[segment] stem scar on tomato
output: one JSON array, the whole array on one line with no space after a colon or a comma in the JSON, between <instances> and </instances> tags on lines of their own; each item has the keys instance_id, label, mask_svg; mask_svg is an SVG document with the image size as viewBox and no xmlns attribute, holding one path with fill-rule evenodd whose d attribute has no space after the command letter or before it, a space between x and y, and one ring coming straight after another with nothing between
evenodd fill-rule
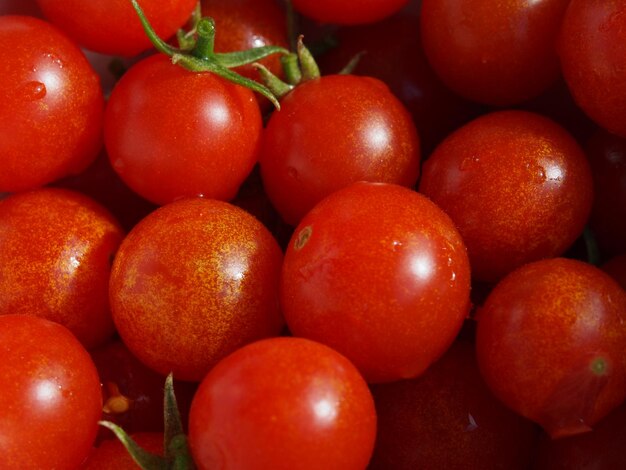
<instances>
[{"instance_id":1,"label":"stem scar on tomato","mask_svg":"<svg viewBox=\"0 0 626 470\"><path fill-rule=\"evenodd\" d=\"M294 250L300 250L307 244L309 240L312 235L312 225L308 225L300 230L294 241Z\"/></svg>"}]
</instances>

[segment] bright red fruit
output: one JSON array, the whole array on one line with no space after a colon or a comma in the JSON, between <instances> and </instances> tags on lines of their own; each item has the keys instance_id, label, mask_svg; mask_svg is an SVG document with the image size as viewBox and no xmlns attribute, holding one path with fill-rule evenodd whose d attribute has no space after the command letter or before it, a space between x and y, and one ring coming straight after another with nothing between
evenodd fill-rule
<instances>
[{"instance_id":1,"label":"bright red fruit","mask_svg":"<svg viewBox=\"0 0 626 470\"><path fill-rule=\"evenodd\" d=\"M343 356L324 345L300 338L274 338L257 342L241 348L218 363L203 380L194 399L190 413L189 442L194 459L201 470L222 469L293 470L360 470L365 469L372 453L376 431L376 416L373 400L366 383L353 365Z\"/></svg>"},{"instance_id":2,"label":"bright red fruit","mask_svg":"<svg viewBox=\"0 0 626 470\"><path fill-rule=\"evenodd\" d=\"M71 0L36 0L46 17L55 24L77 43L86 48L104 54L131 57L151 48L151 44L143 29L138 16L129 0L103 0L93 1ZM197 0L139 0L138 2L158 35L165 39L175 34L188 21Z\"/></svg>"},{"instance_id":3,"label":"bright red fruit","mask_svg":"<svg viewBox=\"0 0 626 470\"><path fill-rule=\"evenodd\" d=\"M281 99L281 110L273 113L264 131L261 154L259 159L264 186L270 199L286 222L294 226L321 199L335 191L358 181L382 182L413 186L418 179L420 159L419 138L409 113L384 83L377 79L350 75L329 75L302 83Z\"/></svg>"},{"instance_id":4,"label":"bright red fruit","mask_svg":"<svg viewBox=\"0 0 626 470\"><path fill-rule=\"evenodd\" d=\"M611 277L592 265L571 259L556 258L528 264L511 273L496 285L477 316L477 355L481 372L492 391L506 404L519 413L537 422L554 438L577 434L591 430L596 423L626 399L626 293Z\"/></svg>"},{"instance_id":5,"label":"bright red fruit","mask_svg":"<svg viewBox=\"0 0 626 470\"><path fill-rule=\"evenodd\" d=\"M559 78L559 63L556 47L556 42L564 14L569 0L539 0L529 1L505 0L496 2L489 0L423 0L421 12L421 30L425 52L433 68L447 85L464 97L486 104L505 106L516 104L538 95Z\"/></svg>"},{"instance_id":6,"label":"bright red fruit","mask_svg":"<svg viewBox=\"0 0 626 470\"><path fill-rule=\"evenodd\" d=\"M570 0L563 22L558 45L563 75L578 105L599 125L613 133L626 137L626 76L623 72L626 53L626 3L619 0Z\"/></svg>"},{"instance_id":7,"label":"bright red fruit","mask_svg":"<svg viewBox=\"0 0 626 470\"><path fill-rule=\"evenodd\" d=\"M307 214L296 229L286 252L281 281L281 304L288 326L294 335L306 337L330 345L350 359L369 382L384 382L417 376L444 353L453 341L469 311L469 264L464 244L452 221L443 211L425 197L410 189L395 185L379 183L356 183L327 197Z\"/></svg>"},{"instance_id":8,"label":"bright red fruit","mask_svg":"<svg viewBox=\"0 0 626 470\"><path fill-rule=\"evenodd\" d=\"M125 344L142 362L164 375L173 372L174 378L199 382L218 360L248 342L280 333L283 323L278 304L278 286L283 255L276 241L264 226L250 214L226 202L196 198L183 200L163 206L143 219L128 235L121 245L113 266L110 284L111 304L114 322Z\"/></svg>"},{"instance_id":9,"label":"bright red fruit","mask_svg":"<svg viewBox=\"0 0 626 470\"><path fill-rule=\"evenodd\" d=\"M469 470L498 469L520 470L528 469L539 433L535 424L515 413L497 401L482 380L476 362L473 342L458 339L444 356L434 364L420 378L372 386L378 418L378 430L375 451L369 468L382 470L445 469L465 469Z\"/></svg>"},{"instance_id":10,"label":"bright red fruit","mask_svg":"<svg viewBox=\"0 0 626 470\"><path fill-rule=\"evenodd\" d=\"M104 441L92 452L88 460L81 466L81 470L140 470L139 466L133 459L122 443L116 438L112 438ZM163 433L145 433L136 433L131 435L134 441L143 449L154 454L163 456L163 449L164 437Z\"/></svg>"},{"instance_id":11,"label":"bright red fruit","mask_svg":"<svg viewBox=\"0 0 626 470\"><path fill-rule=\"evenodd\" d=\"M0 278L0 315L16 313L36 315L64 324L88 349L101 344L114 334L114 327L108 301L108 287L112 260L125 234L114 218L100 205L83 194L63 189L43 188L38 190L15 194L0 202L0 264L2 271Z\"/></svg>"},{"instance_id":12,"label":"bright red fruit","mask_svg":"<svg viewBox=\"0 0 626 470\"><path fill-rule=\"evenodd\" d=\"M102 145L101 131L104 105L99 79L80 49L58 30L48 23L33 17L8 15L0 17L0 101L0 128L2 132L0 136L0 192L13 192L37 188L62 177L82 171L95 159Z\"/></svg>"},{"instance_id":13,"label":"bright red fruit","mask_svg":"<svg viewBox=\"0 0 626 470\"><path fill-rule=\"evenodd\" d=\"M471 261L473 280L492 282L525 263L543 258L558 256L565 252L581 234L590 213L593 195L591 172L585 154L571 135L554 122L537 114L521 111L501 111L479 117L448 136L435 150L424 166L419 190L441 207L454 221L466 244Z\"/></svg>"},{"instance_id":14,"label":"bright red fruit","mask_svg":"<svg viewBox=\"0 0 626 470\"><path fill-rule=\"evenodd\" d=\"M102 405L99 379L96 369L87 352L74 336L63 326L32 315L0 315L0 401L2 405L0 433L0 469L76 469L89 454L96 436Z\"/></svg>"},{"instance_id":15,"label":"bright red fruit","mask_svg":"<svg viewBox=\"0 0 626 470\"><path fill-rule=\"evenodd\" d=\"M232 199L256 162L262 124L259 107L252 91L228 81L210 72L194 73L172 63L170 57L161 54L150 57L134 65L115 86L106 108L104 128L105 144L113 167L129 187L145 198L157 204L163 204L185 197L201 196L225 200Z\"/></svg>"}]
</instances>

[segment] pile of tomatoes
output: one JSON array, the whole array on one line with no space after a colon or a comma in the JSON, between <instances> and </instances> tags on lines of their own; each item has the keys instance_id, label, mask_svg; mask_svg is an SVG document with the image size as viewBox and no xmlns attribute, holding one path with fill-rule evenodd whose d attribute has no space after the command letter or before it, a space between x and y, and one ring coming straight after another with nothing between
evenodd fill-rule
<instances>
[{"instance_id":1,"label":"pile of tomatoes","mask_svg":"<svg viewBox=\"0 0 626 470\"><path fill-rule=\"evenodd\" d=\"M626 187L626 1L586 0L491 1L487 0L169 0L25 0L0 2L0 461L0 468L38 469L171 468L229 469L620 468L626 466Z\"/></svg>"}]
</instances>

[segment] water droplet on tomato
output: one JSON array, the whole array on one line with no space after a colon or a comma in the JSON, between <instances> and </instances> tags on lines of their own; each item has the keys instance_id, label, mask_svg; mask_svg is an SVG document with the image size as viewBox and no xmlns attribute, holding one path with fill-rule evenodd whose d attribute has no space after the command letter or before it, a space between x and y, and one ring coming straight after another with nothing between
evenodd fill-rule
<instances>
[{"instance_id":1,"label":"water droplet on tomato","mask_svg":"<svg viewBox=\"0 0 626 470\"><path fill-rule=\"evenodd\" d=\"M26 100L33 101L39 100L45 97L47 92L45 84L41 82L37 81L29 81L22 86L21 91L23 96Z\"/></svg>"}]
</instances>

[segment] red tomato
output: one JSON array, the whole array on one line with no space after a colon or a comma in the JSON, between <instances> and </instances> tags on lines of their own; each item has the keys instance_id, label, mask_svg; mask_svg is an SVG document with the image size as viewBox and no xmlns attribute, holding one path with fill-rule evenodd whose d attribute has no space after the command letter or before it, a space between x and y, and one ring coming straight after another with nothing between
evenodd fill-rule
<instances>
[{"instance_id":1,"label":"red tomato","mask_svg":"<svg viewBox=\"0 0 626 470\"><path fill-rule=\"evenodd\" d=\"M497 401L482 380L475 358L473 342L458 339L448 352L419 378L372 386L378 418L378 435L370 470L407 469L461 469L472 470L495 469L528 469L536 444L538 433L535 424L521 417Z\"/></svg>"},{"instance_id":2,"label":"red tomato","mask_svg":"<svg viewBox=\"0 0 626 470\"><path fill-rule=\"evenodd\" d=\"M408 0L361 0L357 2L353 0L292 0L294 9L306 16L323 23L348 24L353 24L372 23L380 20L400 10L404 5L408 3Z\"/></svg>"},{"instance_id":3,"label":"red tomato","mask_svg":"<svg viewBox=\"0 0 626 470\"><path fill-rule=\"evenodd\" d=\"M577 103L596 123L613 133L626 137L626 76L623 72L626 53L626 3L618 0L570 0L563 23L559 40L559 52L563 74Z\"/></svg>"},{"instance_id":4,"label":"red tomato","mask_svg":"<svg viewBox=\"0 0 626 470\"><path fill-rule=\"evenodd\" d=\"M320 199L356 181L384 182L412 186L416 183L419 173L420 154L418 134L408 112L383 82L373 78L348 75L330 75L302 83L281 100L281 110L272 114L263 135L260 165L264 186L270 199L286 222L295 225Z\"/></svg>"},{"instance_id":5,"label":"red tomato","mask_svg":"<svg viewBox=\"0 0 626 470\"><path fill-rule=\"evenodd\" d=\"M108 286L112 260L124 236L122 229L114 218L101 206L82 194L62 189L43 188L35 191L14 194L0 202L0 264L2 271L0 278L0 315L15 313L38 315L63 324L88 348L101 344L115 332L108 301Z\"/></svg>"},{"instance_id":6,"label":"red tomato","mask_svg":"<svg viewBox=\"0 0 626 470\"><path fill-rule=\"evenodd\" d=\"M0 320L0 398L2 404L0 438L0 469L76 469L89 454L96 435L102 404L99 379L96 369L87 352L73 335L65 327L45 319L27 315L1 315Z\"/></svg>"},{"instance_id":7,"label":"red tomato","mask_svg":"<svg viewBox=\"0 0 626 470\"><path fill-rule=\"evenodd\" d=\"M601 419L626 399L626 293L612 278L595 267L577 260L556 258L527 264L510 274L497 284L477 316L477 355L481 371L487 383L497 397L517 412L537 422L554 438L582 433L590 430Z\"/></svg>"},{"instance_id":8,"label":"red tomato","mask_svg":"<svg viewBox=\"0 0 626 470\"><path fill-rule=\"evenodd\" d=\"M185 197L201 196L225 200L233 198L256 162L262 124L259 107L251 90L232 83L212 73L194 73L172 63L169 57L160 54L148 58L134 65L122 78L114 88L106 109L104 128L105 145L114 168L125 182L141 196L158 204L164 204Z\"/></svg>"},{"instance_id":9,"label":"red tomato","mask_svg":"<svg viewBox=\"0 0 626 470\"><path fill-rule=\"evenodd\" d=\"M248 342L280 333L283 323L278 304L278 290L282 253L276 241L259 221L245 211L225 202L197 198L179 201L158 209L140 222L123 241L114 263L110 283L110 290L113 318L119 333L126 345L142 362L164 375L173 372L174 377L183 380L199 381L218 360Z\"/></svg>"},{"instance_id":10,"label":"red tomato","mask_svg":"<svg viewBox=\"0 0 626 470\"><path fill-rule=\"evenodd\" d=\"M103 109L103 98L98 77L78 47L70 41L58 30L44 21L32 17L7 15L0 17L0 99L0 127L2 134L0 141L0 192L12 192L37 188L65 176L83 171L96 157L102 145L101 132Z\"/></svg>"},{"instance_id":11,"label":"red tomato","mask_svg":"<svg viewBox=\"0 0 626 470\"><path fill-rule=\"evenodd\" d=\"M536 0L530 1L506 0L423 0L421 14L421 30L425 52L434 69L448 86L466 98L491 105L506 106L519 103L538 95L559 78L559 62L556 47L556 42L562 20L569 0Z\"/></svg>"},{"instance_id":12,"label":"red tomato","mask_svg":"<svg viewBox=\"0 0 626 470\"><path fill-rule=\"evenodd\" d=\"M112 438L104 441L93 451L86 462L81 466L81 470L139 470L140 468L133 459L122 443L116 438ZM160 455L164 454L163 449L164 437L163 433L158 433L136 433L131 435L135 442L145 450L154 454Z\"/></svg>"},{"instance_id":13,"label":"red tomato","mask_svg":"<svg viewBox=\"0 0 626 470\"><path fill-rule=\"evenodd\" d=\"M376 431L376 417L373 400L366 383L352 364L337 352L323 345L301 338L273 338L247 345L223 359L203 380L193 401L190 416L189 442L194 459L201 470L218 468L222 469L293 470L360 470L366 467L372 452Z\"/></svg>"},{"instance_id":14,"label":"red tomato","mask_svg":"<svg viewBox=\"0 0 626 470\"><path fill-rule=\"evenodd\" d=\"M454 225L447 215L424 196L401 186L379 183L356 183L327 197L305 216L297 228L286 252L281 281L281 303L288 326L294 335L306 337L329 345L350 359L369 382L384 382L417 376L444 353L458 333L469 310L469 264L465 247Z\"/></svg>"},{"instance_id":15,"label":"red tomato","mask_svg":"<svg viewBox=\"0 0 626 470\"><path fill-rule=\"evenodd\" d=\"M419 190L441 207L455 222L467 246L472 265L473 280L493 282L522 264L543 258L558 256L565 252L581 234L590 212L593 197L591 172L585 155L572 136L554 122L537 114L520 111L502 111L479 117L451 134L440 144L424 165Z\"/></svg>"},{"instance_id":16,"label":"red tomato","mask_svg":"<svg viewBox=\"0 0 626 470\"><path fill-rule=\"evenodd\" d=\"M105 0L93 1L71 0L36 0L46 17L76 42L85 48L104 54L131 57L136 55L152 46L142 27L138 16L129 0ZM159 36L165 39L175 34L187 21L191 15L197 0L139 0L139 3L151 25Z\"/></svg>"}]
</instances>

